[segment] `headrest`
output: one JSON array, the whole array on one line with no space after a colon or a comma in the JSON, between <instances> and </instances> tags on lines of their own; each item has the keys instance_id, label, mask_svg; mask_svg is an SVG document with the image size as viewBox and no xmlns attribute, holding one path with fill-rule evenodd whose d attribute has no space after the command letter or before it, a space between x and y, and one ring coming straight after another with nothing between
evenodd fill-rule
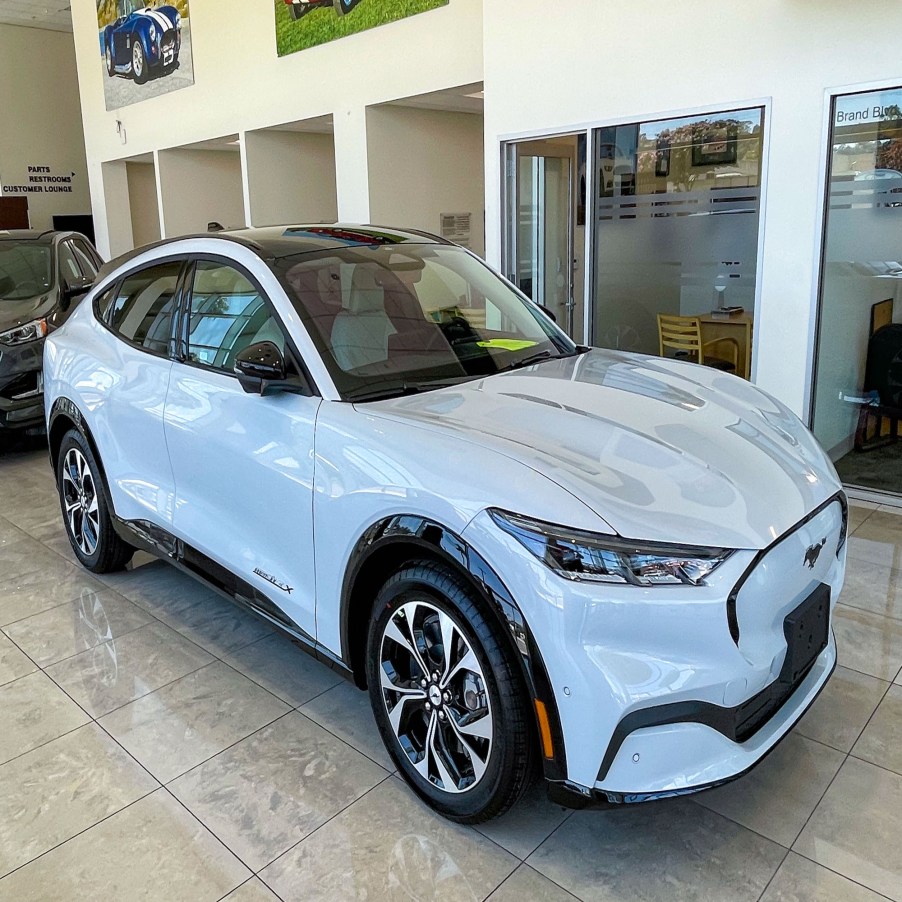
<instances>
[{"instance_id":1,"label":"headrest","mask_svg":"<svg viewBox=\"0 0 902 902\"><path fill-rule=\"evenodd\" d=\"M372 270L367 266L358 264L354 269L349 302L349 312L356 314L379 312L384 313L384 289L377 283Z\"/></svg>"}]
</instances>

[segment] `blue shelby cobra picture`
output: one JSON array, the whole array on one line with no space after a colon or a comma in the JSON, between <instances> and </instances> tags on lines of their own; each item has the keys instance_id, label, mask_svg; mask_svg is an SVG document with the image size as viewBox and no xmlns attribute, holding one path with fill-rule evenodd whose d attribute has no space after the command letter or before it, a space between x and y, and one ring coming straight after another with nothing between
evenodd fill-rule
<instances>
[{"instance_id":1,"label":"blue shelby cobra picture","mask_svg":"<svg viewBox=\"0 0 902 902\"><path fill-rule=\"evenodd\" d=\"M140 0L118 0L118 19L103 30L103 50L109 76L128 75L138 84L146 83L151 74L164 76L176 68L181 44L181 18L177 8L168 5L152 8Z\"/></svg>"}]
</instances>

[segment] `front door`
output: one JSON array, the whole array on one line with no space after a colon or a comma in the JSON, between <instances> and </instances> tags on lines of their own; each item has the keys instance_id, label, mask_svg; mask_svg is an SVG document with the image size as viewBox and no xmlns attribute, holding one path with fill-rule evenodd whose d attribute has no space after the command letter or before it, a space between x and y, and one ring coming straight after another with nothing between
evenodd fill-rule
<instances>
[{"instance_id":1,"label":"front door","mask_svg":"<svg viewBox=\"0 0 902 902\"><path fill-rule=\"evenodd\" d=\"M575 147L569 146L572 139L559 142L550 140L511 144L508 148L508 226L506 271L509 279L534 301L549 310L562 328L573 338L576 326L574 288L574 191Z\"/></svg>"},{"instance_id":2,"label":"front door","mask_svg":"<svg viewBox=\"0 0 902 902\"><path fill-rule=\"evenodd\" d=\"M186 344L184 359L174 362L165 412L165 430L175 481L174 532L183 540L257 590L311 639L315 638L312 501L314 426L320 399L289 392L262 395L245 392L234 373L235 358L241 350L257 342L272 341L290 358L283 330L266 296L249 275L225 261L198 260L185 307L189 313L182 334Z\"/></svg>"}]
</instances>

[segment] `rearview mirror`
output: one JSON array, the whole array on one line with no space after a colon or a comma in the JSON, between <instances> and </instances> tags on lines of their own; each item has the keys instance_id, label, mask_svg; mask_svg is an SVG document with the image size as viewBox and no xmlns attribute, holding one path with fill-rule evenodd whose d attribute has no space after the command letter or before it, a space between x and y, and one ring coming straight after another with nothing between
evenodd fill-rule
<instances>
[{"instance_id":1,"label":"rearview mirror","mask_svg":"<svg viewBox=\"0 0 902 902\"><path fill-rule=\"evenodd\" d=\"M273 342L263 341L251 345L240 351L235 360L234 370L244 390L249 393L257 392L263 396L271 383L286 381L287 377L285 360L281 351Z\"/></svg>"}]
</instances>

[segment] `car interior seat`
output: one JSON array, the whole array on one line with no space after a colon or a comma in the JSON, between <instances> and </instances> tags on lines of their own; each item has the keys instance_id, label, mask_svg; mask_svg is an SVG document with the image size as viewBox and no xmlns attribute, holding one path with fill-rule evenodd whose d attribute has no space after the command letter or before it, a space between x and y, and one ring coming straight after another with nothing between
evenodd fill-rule
<instances>
[{"instance_id":1,"label":"car interior seat","mask_svg":"<svg viewBox=\"0 0 902 902\"><path fill-rule=\"evenodd\" d=\"M332 328L331 339L332 349L339 366L348 371L387 359L389 338L397 331L385 309L385 290L376 282L373 272L369 266L358 263L353 274L348 307L337 314Z\"/></svg>"}]
</instances>

